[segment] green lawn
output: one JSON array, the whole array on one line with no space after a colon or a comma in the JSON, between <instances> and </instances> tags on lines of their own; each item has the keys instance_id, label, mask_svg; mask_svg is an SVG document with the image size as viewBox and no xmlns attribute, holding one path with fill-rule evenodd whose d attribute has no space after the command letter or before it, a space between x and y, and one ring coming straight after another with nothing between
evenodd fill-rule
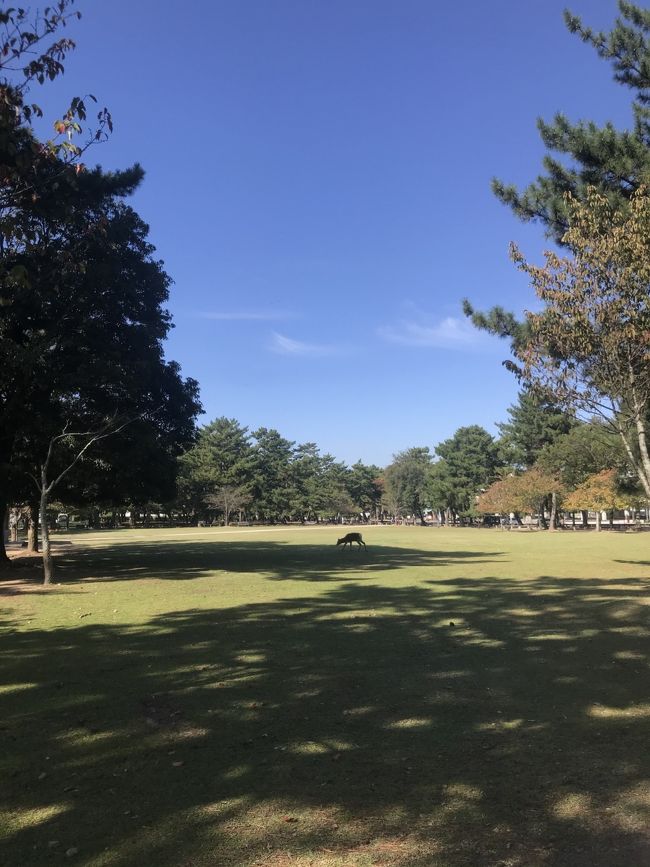
<instances>
[{"instance_id":1,"label":"green lawn","mask_svg":"<svg viewBox=\"0 0 650 867\"><path fill-rule=\"evenodd\" d=\"M337 529L163 530L92 533L57 537L61 583L47 591L26 580L30 569L15 569L3 586L0 664L1 790L0 865L14 867L77 863L97 867L289 867L364 867L375 864L397 867L548 867L635 867L650 864L650 536L643 533L532 533L494 530L364 527L368 551L336 549Z\"/></svg>"}]
</instances>

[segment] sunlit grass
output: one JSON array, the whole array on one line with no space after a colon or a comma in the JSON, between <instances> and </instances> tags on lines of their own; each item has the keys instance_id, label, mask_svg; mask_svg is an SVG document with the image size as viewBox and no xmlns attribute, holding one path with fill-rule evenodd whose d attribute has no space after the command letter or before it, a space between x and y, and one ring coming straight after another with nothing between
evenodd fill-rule
<instances>
[{"instance_id":1,"label":"sunlit grass","mask_svg":"<svg viewBox=\"0 0 650 867\"><path fill-rule=\"evenodd\" d=\"M231 865L235 867L362 867L373 864L407 867L623 865L650 863L646 832L650 773L647 686L650 663L650 537L642 533L541 533L492 530L362 527L368 550L336 549L336 527L121 531L58 536L58 583L44 593L30 569L15 569L5 584L0 661L0 730L9 748L2 751L3 867L49 864L68 857L91 867Z\"/></svg>"}]
</instances>

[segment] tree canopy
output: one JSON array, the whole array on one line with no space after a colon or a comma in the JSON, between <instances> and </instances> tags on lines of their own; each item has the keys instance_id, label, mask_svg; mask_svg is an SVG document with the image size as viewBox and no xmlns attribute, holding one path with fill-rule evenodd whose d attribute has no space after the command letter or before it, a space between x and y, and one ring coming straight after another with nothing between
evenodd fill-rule
<instances>
[{"instance_id":1,"label":"tree canopy","mask_svg":"<svg viewBox=\"0 0 650 867\"><path fill-rule=\"evenodd\" d=\"M570 227L562 238L572 255L561 256L551 250L545 253L545 266L531 265L515 247L513 257L518 266L527 274L543 306L539 312L525 314L531 336L526 346L517 352L517 371L523 381L576 412L599 417L620 435L630 463L650 498L650 458L647 441L647 419L650 408L650 296L650 197L642 186L633 196L626 210L614 207L605 195L592 188L584 204L569 198Z\"/></svg>"},{"instance_id":2,"label":"tree canopy","mask_svg":"<svg viewBox=\"0 0 650 867\"><path fill-rule=\"evenodd\" d=\"M94 469L101 477L112 464L123 465L123 453L109 436L139 421L140 443L147 442L150 451L130 465L131 480L156 457L161 458L160 477L173 472L173 458L188 445L194 434L194 420L200 408L197 382L181 377L179 365L164 358L163 344L172 323L165 306L171 281L148 239L148 227L123 200L137 188L144 174L138 164L121 172L86 171L79 161L83 147L73 143L87 112L83 100L76 98L62 118L55 122L55 137L39 143L29 125L39 106L25 102L31 84L57 77L63 70L63 59L75 44L66 38L48 42L73 14L70 0L64 0L31 19L24 9L8 8L0 13L3 35L0 40L0 255L0 451L0 502L22 495L25 473L37 480L41 491L52 492L52 481L70 479L67 468L84 469L87 482ZM102 139L102 124L111 124L107 115L99 113L99 129L86 144Z\"/></svg>"},{"instance_id":3,"label":"tree canopy","mask_svg":"<svg viewBox=\"0 0 650 867\"><path fill-rule=\"evenodd\" d=\"M522 220L539 220L560 244L569 224L566 194L570 193L574 199L585 201L589 187L597 186L616 208L621 207L650 175L650 11L634 3L618 0L620 14L610 32L595 32L569 11L565 11L565 23L569 30L594 49L600 57L611 64L615 81L632 91L633 128L619 131L611 122L600 126L591 121L572 122L563 114L557 113L551 122L538 119L538 128L542 141L548 152L543 161L544 171L535 181L522 190L496 179L492 182L493 192Z\"/></svg>"}]
</instances>

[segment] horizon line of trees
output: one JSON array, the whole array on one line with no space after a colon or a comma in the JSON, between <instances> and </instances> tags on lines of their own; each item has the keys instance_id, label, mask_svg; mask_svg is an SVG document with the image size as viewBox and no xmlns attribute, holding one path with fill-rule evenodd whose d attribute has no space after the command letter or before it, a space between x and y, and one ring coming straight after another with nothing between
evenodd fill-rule
<instances>
[{"instance_id":1,"label":"horizon line of trees","mask_svg":"<svg viewBox=\"0 0 650 867\"><path fill-rule=\"evenodd\" d=\"M177 458L177 488L173 495L156 500L129 496L126 488L93 499L93 487L83 484L83 463L74 478L82 484L69 484L55 508L79 511L85 503L115 514L118 525L128 510L131 525L153 513L172 515L186 524L244 521L264 523L387 520L409 518L422 524L432 512L441 523L482 523L483 516L536 514L551 529L558 527L561 512L582 513L582 523L586 525L586 513L645 507L646 501L621 442L601 420L582 421L524 389L508 411L509 421L498 423L499 435L494 437L478 424L459 428L453 436L433 447L413 447L395 454L391 463L384 468L359 460L350 466L323 452L312 442L299 444L264 426L252 431L233 418L220 417L200 428L195 443ZM33 537L35 533L36 511L26 506Z\"/></svg>"}]
</instances>

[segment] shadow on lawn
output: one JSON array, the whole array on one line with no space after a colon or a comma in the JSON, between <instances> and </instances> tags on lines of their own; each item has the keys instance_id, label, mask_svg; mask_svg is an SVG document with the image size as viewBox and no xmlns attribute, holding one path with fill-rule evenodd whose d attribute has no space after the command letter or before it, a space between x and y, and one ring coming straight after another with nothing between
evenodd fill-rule
<instances>
[{"instance_id":1,"label":"shadow on lawn","mask_svg":"<svg viewBox=\"0 0 650 867\"><path fill-rule=\"evenodd\" d=\"M510 579L451 580L428 587L397 589L358 584L329 589L317 598L173 613L137 627L93 626L17 633L5 639L0 656L0 726L5 744L4 798L7 809L23 816L4 843L4 867L60 863L69 846L80 849L75 862L107 867L307 864L289 858L310 851L316 865L382 863L410 867L501 865L512 867L625 867L650 863L650 787L647 589L633 580L581 581L543 577L524 585Z\"/></svg>"},{"instance_id":2,"label":"shadow on lawn","mask_svg":"<svg viewBox=\"0 0 650 867\"><path fill-rule=\"evenodd\" d=\"M342 572L356 580L366 572L376 573L411 566L444 566L453 564L493 562L502 552L458 551L435 551L386 546L368 545L367 549L344 549L331 545L306 545L259 541L155 542L123 543L109 548L85 548L63 553L57 558L57 581L88 579L95 581L117 581L150 578L173 580L187 580L201 578L219 571L234 573L262 573L274 580L340 581Z\"/></svg>"}]
</instances>

